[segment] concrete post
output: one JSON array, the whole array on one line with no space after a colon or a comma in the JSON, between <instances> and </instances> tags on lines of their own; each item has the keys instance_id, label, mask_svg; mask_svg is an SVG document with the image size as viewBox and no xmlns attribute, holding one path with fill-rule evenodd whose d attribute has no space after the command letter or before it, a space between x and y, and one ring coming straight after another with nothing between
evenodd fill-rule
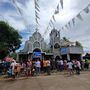
<instances>
[{"instance_id":1,"label":"concrete post","mask_svg":"<svg viewBox=\"0 0 90 90\"><path fill-rule=\"evenodd\" d=\"M70 51L68 46L67 55L67 59L70 60Z\"/></svg>"}]
</instances>

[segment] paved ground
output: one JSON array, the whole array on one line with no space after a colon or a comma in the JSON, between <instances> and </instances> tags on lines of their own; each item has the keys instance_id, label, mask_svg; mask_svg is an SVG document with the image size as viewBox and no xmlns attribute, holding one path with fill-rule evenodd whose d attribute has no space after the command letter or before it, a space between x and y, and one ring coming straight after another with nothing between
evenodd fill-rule
<instances>
[{"instance_id":1,"label":"paved ground","mask_svg":"<svg viewBox=\"0 0 90 90\"><path fill-rule=\"evenodd\" d=\"M90 90L90 71L86 72L82 72L82 74L78 76L77 75L71 76L70 77L62 73L54 73L53 75L49 76L41 76L26 78L19 78L14 81L7 80L1 79L0 82L0 90Z\"/></svg>"}]
</instances>

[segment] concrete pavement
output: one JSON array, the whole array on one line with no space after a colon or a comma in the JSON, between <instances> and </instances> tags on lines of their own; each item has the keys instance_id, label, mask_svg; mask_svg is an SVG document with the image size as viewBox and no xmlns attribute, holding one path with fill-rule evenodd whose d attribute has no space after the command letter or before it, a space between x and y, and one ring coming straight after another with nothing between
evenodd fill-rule
<instances>
[{"instance_id":1,"label":"concrete pavement","mask_svg":"<svg viewBox=\"0 0 90 90\"><path fill-rule=\"evenodd\" d=\"M0 80L0 90L90 90L90 73L89 71L87 72L82 72L82 74L78 76L77 75L71 76L66 75L63 73L55 73L50 76L43 76L45 75L41 76L26 78L19 78L14 81L8 80Z\"/></svg>"}]
</instances>

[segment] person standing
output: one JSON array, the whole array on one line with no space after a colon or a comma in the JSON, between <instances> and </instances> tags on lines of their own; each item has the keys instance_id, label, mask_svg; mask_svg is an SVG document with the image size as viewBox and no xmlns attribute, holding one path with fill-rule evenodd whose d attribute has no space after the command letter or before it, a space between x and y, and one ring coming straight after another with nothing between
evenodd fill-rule
<instances>
[{"instance_id":1,"label":"person standing","mask_svg":"<svg viewBox=\"0 0 90 90\"><path fill-rule=\"evenodd\" d=\"M81 67L80 61L76 60L75 63L76 61L76 74L79 75L80 75L80 71Z\"/></svg>"},{"instance_id":2,"label":"person standing","mask_svg":"<svg viewBox=\"0 0 90 90\"><path fill-rule=\"evenodd\" d=\"M17 64L15 60L13 59L11 63L10 67L12 67L12 73L14 80L16 75L17 70L15 69L17 68L16 65Z\"/></svg>"},{"instance_id":3,"label":"person standing","mask_svg":"<svg viewBox=\"0 0 90 90\"><path fill-rule=\"evenodd\" d=\"M33 61L29 60L27 62L27 76L30 76L31 74L32 62Z\"/></svg>"},{"instance_id":4,"label":"person standing","mask_svg":"<svg viewBox=\"0 0 90 90\"><path fill-rule=\"evenodd\" d=\"M67 66L68 66L68 70L70 75L74 74L73 69L73 65L72 61L68 61Z\"/></svg>"},{"instance_id":5,"label":"person standing","mask_svg":"<svg viewBox=\"0 0 90 90\"><path fill-rule=\"evenodd\" d=\"M50 75L51 74L50 72L51 70L50 71L51 67L50 69L51 64L50 66L50 60L47 60L47 74Z\"/></svg>"},{"instance_id":6,"label":"person standing","mask_svg":"<svg viewBox=\"0 0 90 90\"><path fill-rule=\"evenodd\" d=\"M43 68L45 74L47 71L47 60L43 60Z\"/></svg>"},{"instance_id":7,"label":"person standing","mask_svg":"<svg viewBox=\"0 0 90 90\"><path fill-rule=\"evenodd\" d=\"M35 63L35 67L36 75L39 75L40 74L41 64L39 58Z\"/></svg>"},{"instance_id":8,"label":"person standing","mask_svg":"<svg viewBox=\"0 0 90 90\"><path fill-rule=\"evenodd\" d=\"M60 71L61 63L59 59L57 61L57 71Z\"/></svg>"},{"instance_id":9,"label":"person standing","mask_svg":"<svg viewBox=\"0 0 90 90\"><path fill-rule=\"evenodd\" d=\"M60 61L60 71L63 71L63 66L64 64L62 58Z\"/></svg>"}]
</instances>

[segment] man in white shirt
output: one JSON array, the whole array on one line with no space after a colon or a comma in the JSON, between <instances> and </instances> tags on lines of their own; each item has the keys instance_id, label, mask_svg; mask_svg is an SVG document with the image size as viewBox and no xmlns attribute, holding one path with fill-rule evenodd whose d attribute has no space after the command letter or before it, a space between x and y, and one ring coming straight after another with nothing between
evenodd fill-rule
<instances>
[{"instance_id":1,"label":"man in white shirt","mask_svg":"<svg viewBox=\"0 0 90 90\"><path fill-rule=\"evenodd\" d=\"M62 59L61 61L60 59L60 71L63 71L63 64L64 64Z\"/></svg>"},{"instance_id":2,"label":"man in white shirt","mask_svg":"<svg viewBox=\"0 0 90 90\"><path fill-rule=\"evenodd\" d=\"M17 64L15 60L12 60L11 66L12 68L12 70L14 70L16 65Z\"/></svg>"},{"instance_id":3,"label":"man in white shirt","mask_svg":"<svg viewBox=\"0 0 90 90\"><path fill-rule=\"evenodd\" d=\"M40 73L41 64L39 60L38 59L35 63L35 67L36 75L39 75Z\"/></svg>"}]
</instances>

